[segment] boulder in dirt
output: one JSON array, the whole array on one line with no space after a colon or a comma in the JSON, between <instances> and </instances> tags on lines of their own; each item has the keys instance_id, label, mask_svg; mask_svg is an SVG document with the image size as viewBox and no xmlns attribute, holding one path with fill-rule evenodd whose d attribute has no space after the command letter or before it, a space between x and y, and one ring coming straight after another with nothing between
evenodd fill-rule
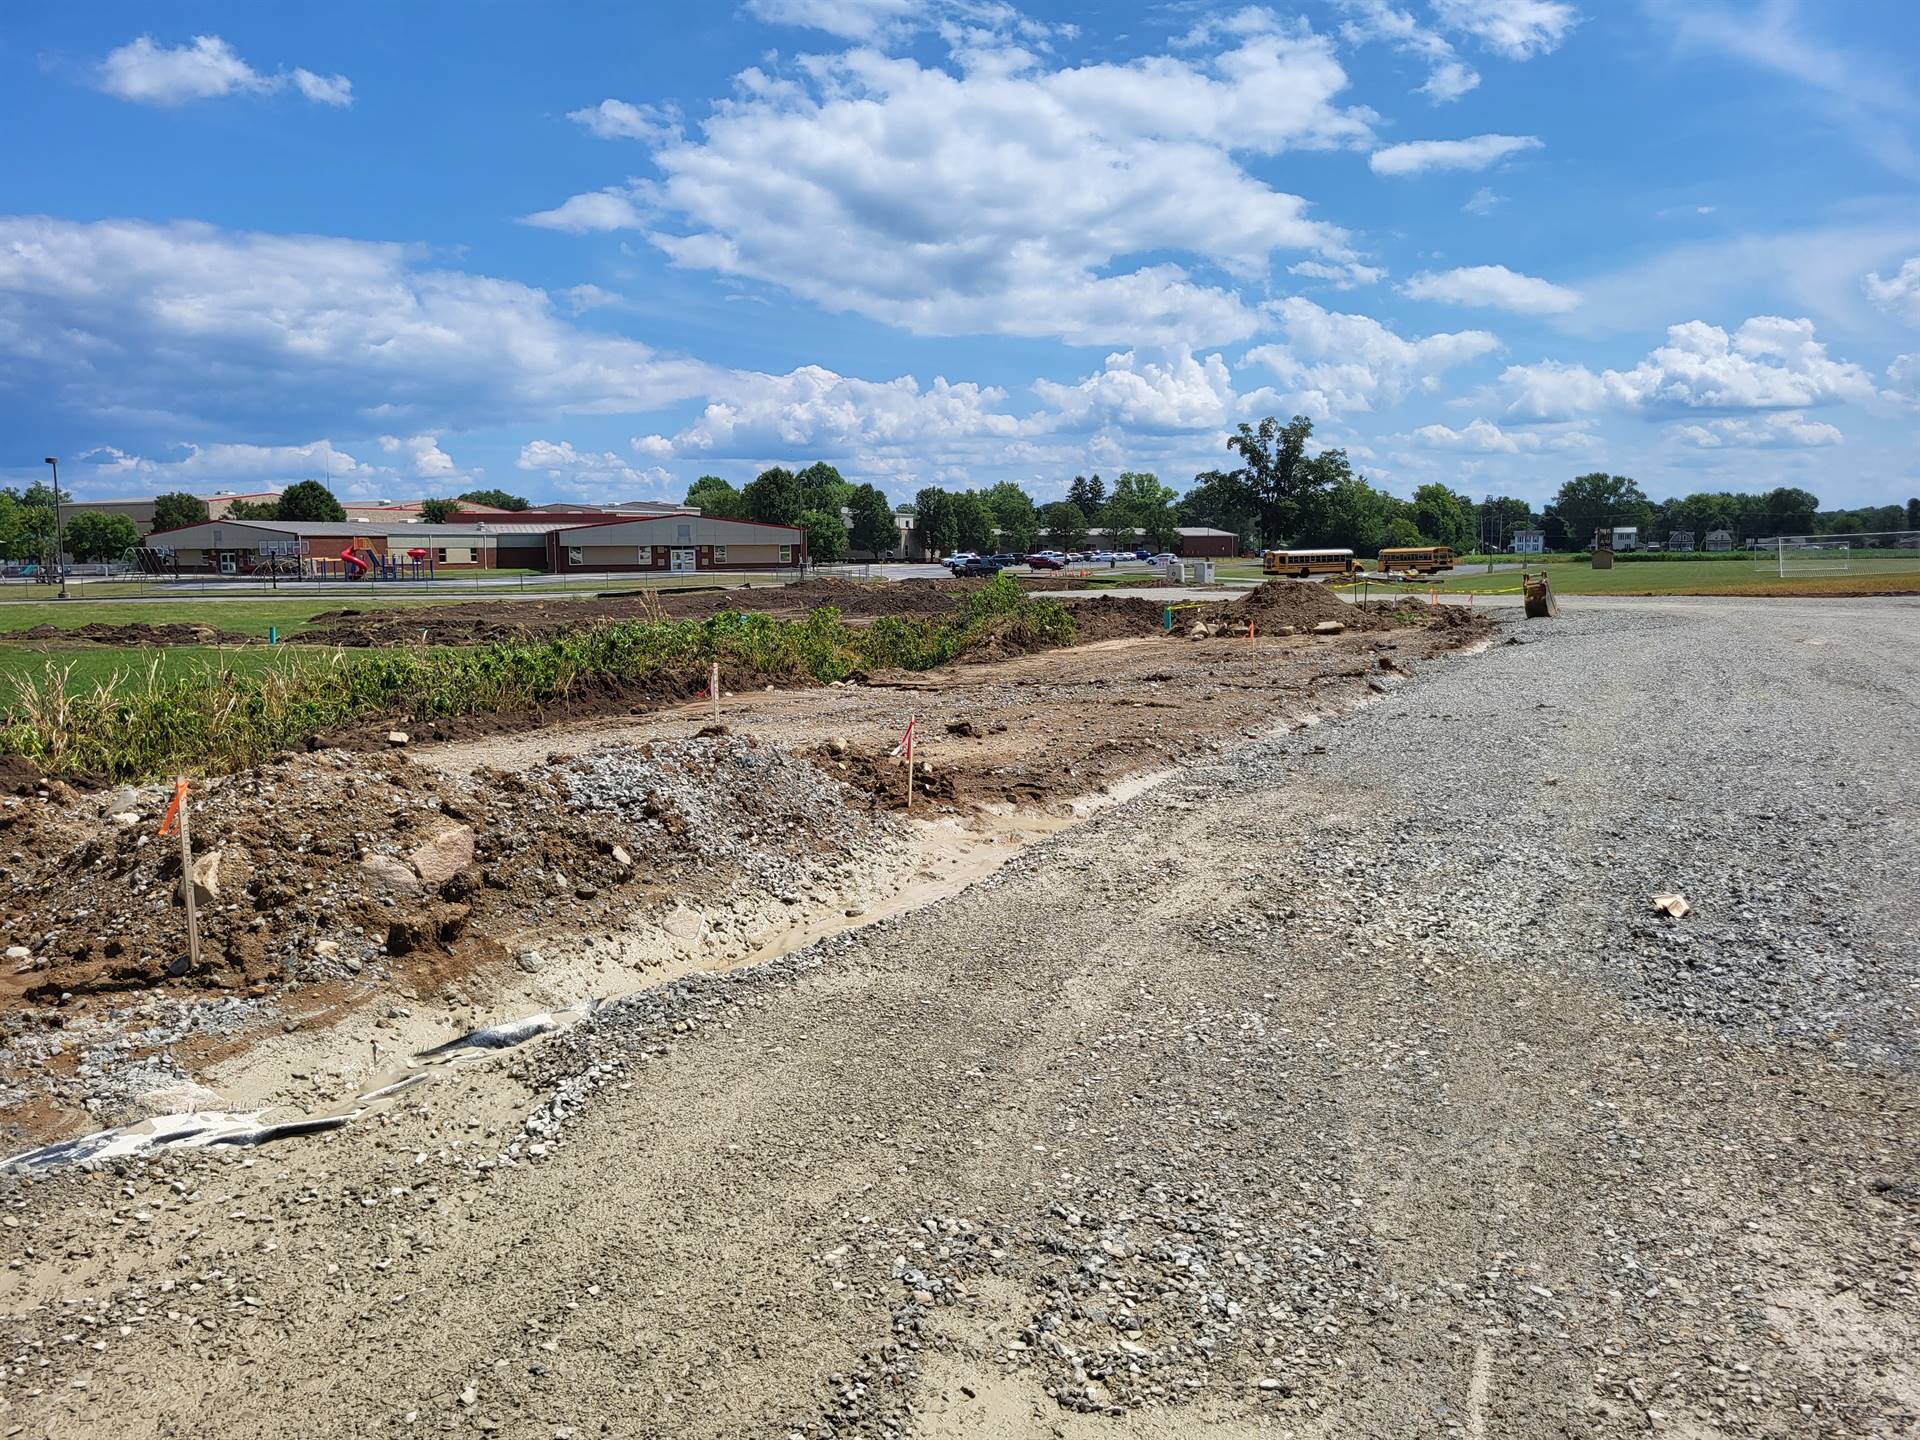
<instances>
[{"instance_id":1,"label":"boulder in dirt","mask_svg":"<svg viewBox=\"0 0 1920 1440\"><path fill-rule=\"evenodd\" d=\"M1344 622L1336 620L1323 620L1313 625L1313 634L1329 635L1342 633L1347 628Z\"/></svg>"},{"instance_id":2,"label":"boulder in dirt","mask_svg":"<svg viewBox=\"0 0 1920 1440\"><path fill-rule=\"evenodd\" d=\"M196 858L193 864L191 877L196 905L207 906L218 902L222 896L222 871L226 856L224 850L216 849Z\"/></svg>"},{"instance_id":3,"label":"boulder in dirt","mask_svg":"<svg viewBox=\"0 0 1920 1440\"><path fill-rule=\"evenodd\" d=\"M375 853L367 856L361 862L362 876L379 891L389 893L412 893L419 889L419 878L411 867L393 856Z\"/></svg>"},{"instance_id":4,"label":"boulder in dirt","mask_svg":"<svg viewBox=\"0 0 1920 1440\"><path fill-rule=\"evenodd\" d=\"M463 824L443 828L413 850L408 858L413 868L427 886L436 889L474 861L475 837L472 827Z\"/></svg>"},{"instance_id":5,"label":"boulder in dirt","mask_svg":"<svg viewBox=\"0 0 1920 1440\"><path fill-rule=\"evenodd\" d=\"M139 811L140 803L139 793L130 786L116 792L107 806L107 813L112 816Z\"/></svg>"},{"instance_id":6,"label":"boulder in dirt","mask_svg":"<svg viewBox=\"0 0 1920 1440\"><path fill-rule=\"evenodd\" d=\"M395 730L389 732L386 737L388 744L395 747L402 747L408 744L410 740L410 735L402 731Z\"/></svg>"}]
</instances>

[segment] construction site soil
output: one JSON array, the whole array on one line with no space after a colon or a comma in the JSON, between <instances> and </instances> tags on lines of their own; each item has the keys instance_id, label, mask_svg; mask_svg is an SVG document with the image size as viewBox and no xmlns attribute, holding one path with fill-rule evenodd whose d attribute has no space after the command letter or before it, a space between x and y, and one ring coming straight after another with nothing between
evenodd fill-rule
<instances>
[{"instance_id":1,"label":"construction site soil","mask_svg":"<svg viewBox=\"0 0 1920 1440\"><path fill-rule=\"evenodd\" d=\"M303 642L355 648L428 644L463 645L545 637L599 624L659 619L702 618L727 611L758 612L793 618L830 605L851 623L892 616L940 619L988 582L970 579L915 579L890 583L818 579L782 585L610 594L589 598L502 602L464 602L379 610L344 609L317 614L295 638ZM1305 625L1333 618L1367 628L1402 623L1417 603L1406 596L1358 611L1318 585L1267 583L1240 599L1203 604L1202 615L1242 620L1252 615L1263 623ZM1164 606L1141 598L1072 588L1078 581L1047 576L1026 586L1074 606L1082 621L1081 641L1152 632L1161 628Z\"/></svg>"},{"instance_id":2,"label":"construction site soil","mask_svg":"<svg viewBox=\"0 0 1920 1440\"><path fill-rule=\"evenodd\" d=\"M260 637L204 625L181 623L150 624L143 622L114 623L91 622L77 627L62 627L43 623L12 633L8 643L29 642L69 645L77 641L93 645L121 647L158 647L182 645L240 645L260 643Z\"/></svg>"},{"instance_id":3,"label":"construction site soil","mask_svg":"<svg viewBox=\"0 0 1920 1440\"><path fill-rule=\"evenodd\" d=\"M1191 762L1246 734L1335 712L1397 687L1414 665L1483 638L1490 624L1451 608L1357 609L1309 586L1270 586L1162 634L1160 606L1111 596L1076 606L1088 643L1043 653L988 657L926 673L887 672L833 685L781 690L727 676L719 706L667 694L607 697L607 711L541 725L542 716L480 717L456 743L430 745L431 730L375 755L328 748L194 786L190 800L201 959L187 955L180 849L155 834L170 786L86 792L19 772L0 806L0 928L8 961L0 980L0 1127L19 1147L161 1109L188 1082L291 1030L407 1019L423 1038L480 1016L563 947L582 948L635 984L698 951L705 963L757 954L800 915L880 906L899 888L907 773L892 751L910 716L919 734L916 818L976 839L1057 827L1078 802L1137 775ZM252 1085L249 1102L304 1104L334 1094L313 1070ZM959 585L904 590L901 605L952 604ZM881 597L827 588L877 612ZM498 627L501 609L474 607ZM1304 633L1330 619L1339 633ZM575 607L539 604L556 619Z\"/></svg>"}]
</instances>

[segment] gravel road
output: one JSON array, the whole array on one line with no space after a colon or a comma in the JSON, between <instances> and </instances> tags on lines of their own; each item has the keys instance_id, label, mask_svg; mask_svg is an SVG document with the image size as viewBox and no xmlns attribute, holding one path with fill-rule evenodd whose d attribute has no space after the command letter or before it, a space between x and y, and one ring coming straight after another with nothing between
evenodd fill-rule
<instances>
[{"instance_id":1,"label":"gravel road","mask_svg":"<svg viewBox=\"0 0 1920 1440\"><path fill-rule=\"evenodd\" d=\"M1522 629L1480 656L1427 663L1413 682L1341 721L1241 745L1038 847L961 896L730 977L679 982L419 1094L371 1127L246 1154L183 1157L26 1185L8 1197L0 1420L9 1434L68 1435L937 1436L1897 1436L1920 1426L1915 1347L1920 1201L1914 1073L1920 606L1897 602L1701 602L1600 605ZM1653 917L1650 894L1686 891L1692 916Z\"/></svg>"}]
</instances>

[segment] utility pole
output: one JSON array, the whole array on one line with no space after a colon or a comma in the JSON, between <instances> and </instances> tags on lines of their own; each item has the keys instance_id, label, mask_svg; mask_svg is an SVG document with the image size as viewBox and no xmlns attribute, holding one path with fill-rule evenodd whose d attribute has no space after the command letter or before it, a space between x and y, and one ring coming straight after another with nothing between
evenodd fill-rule
<instances>
[{"instance_id":1,"label":"utility pole","mask_svg":"<svg viewBox=\"0 0 1920 1440\"><path fill-rule=\"evenodd\" d=\"M54 550L54 563L59 575L60 582L59 599L69 599L68 581L63 552L63 524L60 487L58 478L57 457L45 457L45 462L52 468L55 517Z\"/></svg>"}]
</instances>

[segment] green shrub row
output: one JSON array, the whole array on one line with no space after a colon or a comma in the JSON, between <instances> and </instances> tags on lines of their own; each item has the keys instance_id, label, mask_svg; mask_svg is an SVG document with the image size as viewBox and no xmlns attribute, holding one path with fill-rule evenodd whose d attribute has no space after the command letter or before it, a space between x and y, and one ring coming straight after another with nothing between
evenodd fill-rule
<instances>
[{"instance_id":1,"label":"green shrub row","mask_svg":"<svg viewBox=\"0 0 1920 1440\"><path fill-rule=\"evenodd\" d=\"M163 680L158 665L117 674L89 690L70 691L66 669L51 661L39 677L15 679L15 695L0 724L0 752L30 759L46 773L88 774L118 781L245 769L349 722L387 714L432 718L517 710L607 689L654 685L666 694L695 692L715 658L736 683L825 683L884 668L922 670L946 663L993 639L1025 650L1070 643L1075 629L1069 610L1049 598L1028 595L1009 577L997 577L944 618L883 618L866 627L848 626L830 606L795 622L729 611L704 619L623 622L540 640L457 648L337 652L323 660L294 648L275 663L247 673L214 665Z\"/></svg>"}]
</instances>

